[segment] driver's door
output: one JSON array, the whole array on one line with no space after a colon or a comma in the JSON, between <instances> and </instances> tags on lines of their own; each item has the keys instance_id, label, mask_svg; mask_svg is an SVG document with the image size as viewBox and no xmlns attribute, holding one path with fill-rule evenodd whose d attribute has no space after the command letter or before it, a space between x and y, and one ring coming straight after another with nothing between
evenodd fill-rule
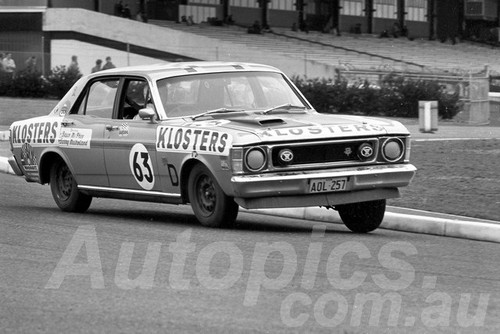
<instances>
[{"instance_id":1,"label":"driver's door","mask_svg":"<svg viewBox=\"0 0 500 334\"><path fill-rule=\"evenodd\" d=\"M121 83L120 94L117 100L114 117L105 124L104 145L104 151L105 161L109 182L111 188L147 191L160 191L161 187L156 158L156 150L155 145L157 124L149 120L143 120L138 117L138 111L146 106L151 107L148 82L142 78L124 78Z\"/></svg>"}]
</instances>

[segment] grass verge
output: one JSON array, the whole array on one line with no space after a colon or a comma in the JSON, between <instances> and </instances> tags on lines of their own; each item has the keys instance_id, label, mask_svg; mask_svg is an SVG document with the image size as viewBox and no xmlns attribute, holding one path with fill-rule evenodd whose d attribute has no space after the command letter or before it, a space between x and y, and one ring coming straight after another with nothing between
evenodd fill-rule
<instances>
[{"instance_id":1,"label":"grass verge","mask_svg":"<svg viewBox=\"0 0 500 334\"><path fill-rule=\"evenodd\" d=\"M500 140L470 140L466 141L446 141L416 142L412 143L411 161L418 169L417 173L410 186L401 189L402 198L387 201L391 205L486 219L499 220L500 216Z\"/></svg>"}]
</instances>

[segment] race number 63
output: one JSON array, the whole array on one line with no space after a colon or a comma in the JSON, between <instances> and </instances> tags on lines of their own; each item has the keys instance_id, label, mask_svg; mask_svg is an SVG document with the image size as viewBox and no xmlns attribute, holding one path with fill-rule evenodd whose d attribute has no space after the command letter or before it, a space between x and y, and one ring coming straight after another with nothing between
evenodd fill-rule
<instances>
[{"instance_id":1,"label":"race number 63","mask_svg":"<svg viewBox=\"0 0 500 334\"><path fill-rule=\"evenodd\" d=\"M151 190L154 185L154 173L151 158L146 148L143 144L137 143L132 148L130 152L129 158L129 162L130 168L137 182L143 189L147 190Z\"/></svg>"}]
</instances>

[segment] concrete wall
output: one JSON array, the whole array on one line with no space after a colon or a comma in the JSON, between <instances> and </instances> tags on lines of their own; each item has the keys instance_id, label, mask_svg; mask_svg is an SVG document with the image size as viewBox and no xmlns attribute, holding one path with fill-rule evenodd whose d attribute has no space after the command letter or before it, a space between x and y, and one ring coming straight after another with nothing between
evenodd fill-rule
<instances>
[{"instance_id":1,"label":"concrete wall","mask_svg":"<svg viewBox=\"0 0 500 334\"><path fill-rule=\"evenodd\" d=\"M49 32L73 31L89 35L121 42L183 55L189 57L206 60L253 62L271 65L279 68L289 75L294 75L314 77L334 77L335 73L333 67L279 55L267 53L257 49L247 48L228 42L224 42L216 39L167 28L80 9L48 9L45 15L43 30ZM78 54L84 52L80 44L74 42L74 47L70 46L64 50L55 42L51 53L64 55L60 60L56 59L53 63L62 61L68 65L71 54ZM89 59L87 64L81 64L82 70L88 70L96 59L97 53L93 52L87 56L81 58ZM99 58L110 52L99 52Z\"/></svg>"},{"instance_id":2,"label":"concrete wall","mask_svg":"<svg viewBox=\"0 0 500 334\"><path fill-rule=\"evenodd\" d=\"M51 52L51 68L62 65L69 66L72 55L76 55L78 58L79 67L82 74L89 74L97 59L101 59L103 61L102 65L104 65L106 56L110 56L116 67L132 66L161 63L162 61L158 59L125 52L114 49L83 42L72 40L53 40L51 43L52 54Z\"/></svg>"}]
</instances>

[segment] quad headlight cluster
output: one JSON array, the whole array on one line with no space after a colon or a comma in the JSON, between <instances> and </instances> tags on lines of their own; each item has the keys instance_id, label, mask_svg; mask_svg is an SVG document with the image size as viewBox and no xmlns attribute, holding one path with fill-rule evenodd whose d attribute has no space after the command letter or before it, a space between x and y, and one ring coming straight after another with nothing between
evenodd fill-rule
<instances>
[{"instance_id":1,"label":"quad headlight cluster","mask_svg":"<svg viewBox=\"0 0 500 334\"><path fill-rule=\"evenodd\" d=\"M345 149L339 150L337 145L336 155L346 155L353 159L340 159L337 161L317 161L313 162L304 160L308 153L304 151L304 146L296 145L272 147L267 146L237 147L231 149L231 164L233 172L237 174L252 173L258 173L264 171L285 168L299 169L306 167L310 167L315 164L320 168L322 163L326 167L334 165L340 167L347 164L351 165L358 163L372 164L389 163L400 163L409 161L410 149L410 137L383 137L376 139L372 139L361 142L349 144L345 143Z\"/></svg>"}]
</instances>

